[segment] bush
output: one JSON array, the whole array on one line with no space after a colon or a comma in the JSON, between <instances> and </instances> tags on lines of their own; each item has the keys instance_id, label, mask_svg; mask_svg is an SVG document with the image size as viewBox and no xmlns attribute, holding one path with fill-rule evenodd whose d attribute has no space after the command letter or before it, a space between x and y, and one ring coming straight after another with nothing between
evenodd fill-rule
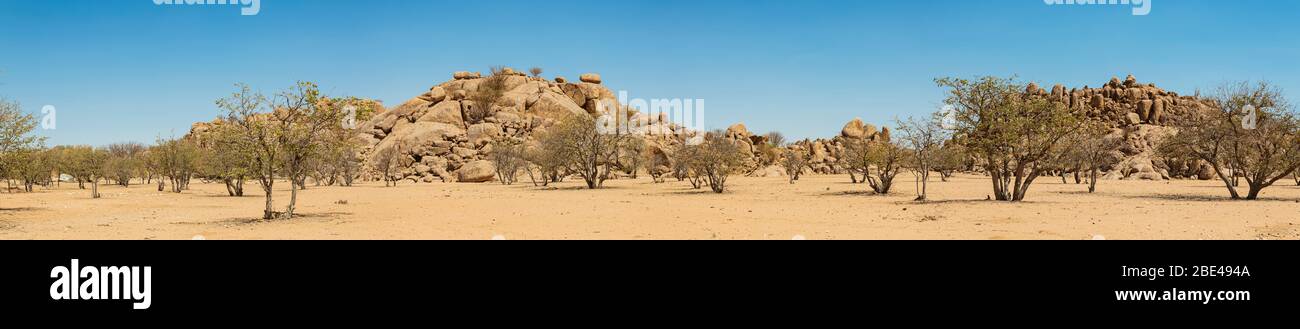
<instances>
[{"instance_id":1,"label":"bush","mask_svg":"<svg viewBox=\"0 0 1300 329\"><path fill-rule=\"evenodd\" d=\"M1267 83L1252 84L1244 82L1222 86L1210 99L1215 108L1194 113L1177 124L1179 132L1165 140L1159 148L1164 155L1172 157L1188 157L1202 160L1211 165L1225 185L1233 199L1256 200L1264 189L1294 174L1300 165L1300 127L1293 107L1284 97L1281 90ZM1249 189L1243 197L1237 189L1237 178L1245 179Z\"/></svg>"},{"instance_id":2,"label":"bush","mask_svg":"<svg viewBox=\"0 0 1300 329\"><path fill-rule=\"evenodd\" d=\"M1026 88L1013 80L994 77L982 77L975 80L948 78L936 79L937 85L950 89L945 103L952 108L946 116L952 119L950 131L971 154L978 156L984 168L990 175L996 200L1016 202L1023 201L1031 184L1050 169L1052 164L1065 150L1065 137L1080 129L1086 116L1082 109L1076 110L1040 97L1022 94Z\"/></svg>"},{"instance_id":3,"label":"bush","mask_svg":"<svg viewBox=\"0 0 1300 329\"><path fill-rule=\"evenodd\" d=\"M714 193L725 193L726 183L730 175L741 169L745 159L745 155L741 151L732 141L725 138L723 132L714 132L706 135L703 142L699 145L687 146L678 152L679 157L677 161L686 164L692 177L692 185L697 188L701 187L702 183L707 183Z\"/></svg>"},{"instance_id":4,"label":"bush","mask_svg":"<svg viewBox=\"0 0 1300 329\"><path fill-rule=\"evenodd\" d=\"M498 179L503 185L512 185L516 180L516 176L519 171L525 167L527 163L524 159L525 150L523 144L519 141L510 137L498 137L493 143L491 159L495 167Z\"/></svg>"},{"instance_id":5,"label":"bush","mask_svg":"<svg viewBox=\"0 0 1300 329\"><path fill-rule=\"evenodd\" d=\"M608 131L600 127L596 119L586 115L573 114L566 117L557 124L551 127L539 138L540 150L544 157L555 157L548 159L559 164L563 164L565 169L582 177L590 190L603 187L604 182L611 177L612 169L617 163L620 152L628 142L629 135Z\"/></svg>"},{"instance_id":6,"label":"bush","mask_svg":"<svg viewBox=\"0 0 1300 329\"><path fill-rule=\"evenodd\" d=\"M808 162L808 154L801 149L793 148L788 148L783 151L782 158L782 164L792 185L800 179Z\"/></svg>"}]
</instances>

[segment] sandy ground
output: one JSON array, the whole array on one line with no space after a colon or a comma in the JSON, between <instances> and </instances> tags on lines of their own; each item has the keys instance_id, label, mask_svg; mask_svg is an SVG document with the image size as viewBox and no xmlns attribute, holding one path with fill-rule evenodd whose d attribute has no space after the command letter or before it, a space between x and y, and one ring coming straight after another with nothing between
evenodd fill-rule
<instances>
[{"instance_id":1,"label":"sandy ground","mask_svg":"<svg viewBox=\"0 0 1300 329\"><path fill-rule=\"evenodd\" d=\"M0 195L0 239L192 239L198 236L208 239L652 239L978 239L1132 239L1300 239L1300 188L1286 184L1266 190L1265 201L1230 201L1217 181L1177 181L1169 182L1103 181L1098 194L1086 194L1086 187L1045 178L1033 187L1027 203L1013 204L985 201L991 184L980 176L960 176L949 182L931 183L931 203L912 203L914 186L910 175L902 175L894 195L880 196L865 193L865 185L848 183L847 176L811 176L792 186L782 178L732 178L730 193L721 195L693 190L677 181L654 185L649 179L610 181L606 190L583 190L575 180L550 189L533 187L529 184L407 184L389 189L373 183L355 187L314 187L300 194L299 209L306 217L272 222L257 221L263 202L259 186L249 185L250 197L229 198L220 184L197 184L184 194L157 192L153 186L101 187L104 199L89 199L90 192L65 183L62 188ZM277 192L276 207L284 207L288 192Z\"/></svg>"}]
</instances>

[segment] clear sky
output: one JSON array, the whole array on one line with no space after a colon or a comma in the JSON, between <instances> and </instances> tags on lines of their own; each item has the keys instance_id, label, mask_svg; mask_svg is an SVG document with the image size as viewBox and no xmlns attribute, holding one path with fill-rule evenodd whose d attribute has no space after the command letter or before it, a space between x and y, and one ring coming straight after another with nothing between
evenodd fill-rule
<instances>
[{"instance_id":1,"label":"clear sky","mask_svg":"<svg viewBox=\"0 0 1300 329\"><path fill-rule=\"evenodd\" d=\"M152 0L0 0L0 96L21 102L29 113L51 104L58 109L58 130L41 132L54 144L103 144L120 141L152 142L157 135L184 135L192 122L209 120L219 113L212 102L231 93L240 81L270 93L302 80L318 82L327 94L378 98L393 106L421 93L460 70L484 71L490 66L543 67L549 76L600 72L609 88L628 91L633 97L705 99L707 124L713 129L742 121L757 133L777 129L793 137L829 137L855 116L877 124L892 122L895 117L929 112L938 107L944 93L931 80L940 76L1013 75L1042 84L1101 85L1112 76L1132 75L1186 95L1230 81L1267 79L1281 86L1293 100L1300 100L1300 1L1244 0L1154 0L1150 16L1135 16L1123 6L1047 6L1043 0L917 0L908 1L818 0L620 0L616 1L456 0L262 0L258 16L241 16L234 6L155 6Z\"/></svg>"}]
</instances>

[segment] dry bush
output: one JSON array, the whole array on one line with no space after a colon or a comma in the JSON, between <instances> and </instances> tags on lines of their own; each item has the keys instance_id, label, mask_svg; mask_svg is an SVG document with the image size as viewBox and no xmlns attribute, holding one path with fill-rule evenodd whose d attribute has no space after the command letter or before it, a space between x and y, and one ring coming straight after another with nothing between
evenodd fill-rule
<instances>
[{"instance_id":1,"label":"dry bush","mask_svg":"<svg viewBox=\"0 0 1300 329\"><path fill-rule=\"evenodd\" d=\"M118 185L129 188L131 179L137 176L140 171L141 163L143 162L142 157L147 149L143 144L131 142L132 143L116 143L108 145L106 149L110 157L108 166L109 170L107 174L116 181Z\"/></svg>"},{"instance_id":2,"label":"dry bush","mask_svg":"<svg viewBox=\"0 0 1300 329\"><path fill-rule=\"evenodd\" d=\"M1076 164L1077 170L1087 172L1088 187L1089 193L1095 193L1099 179L1100 173L1102 169L1113 165L1121 159L1115 155L1121 144L1119 139L1108 137L1110 131L1100 122L1092 121L1077 133L1070 137L1070 144L1074 145L1066 155L1066 161Z\"/></svg>"},{"instance_id":3,"label":"dry bush","mask_svg":"<svg viewBox=\"0 0 1300 329\"><path fill-rule=\"evenodd\" d=\"M543 69L539 67L533 67L529 71L533 77L538 78L540 78L543 73Z\"/></svg>"},{"instance_id":4,"label":"dry bush","mask_svg":"<svg viewBox=\"0 0 1300 329\"><path fill-rule=\"evenodd\" d=\"M714 132L706 135L703 142L699 145L687 146L678 152L678 157L676 161L685 163L689 168L693 186L699 189L702 183L707 183L714 193L724 193L729 176L740 170L746 158L739 148L732 141L725 138L723 132Z\"/></svg>"},{"instance_id":5,"label":"dry bush","mask_svg":"<svg viewBox=\"0 0 1300 329\"><path fill-rule=\"evenodd\" d=\"M944 141L950 139L941 124L945 113L935 113L924 119L910 118L899 122L900 139L910 153L908 167L916 178L917 197L915 201L923 201L927 199L928 184L930 176L934 168L936 158Z\"/></svg>"},{"instance_id":6,"label":"dry bush","mask_svg":"<svg viewBox=\"0 0 1300 329\"><path fill-rule=\"evenodd\" d=\"M373 168L381 174L386 187L396 186L397 182L396 171L400 168L400 164L399 160L400 152L396 146L391 148L385 148L380 150L374 155L372 164Z\"/></svg>"},{"instance_id":7,"label":"dry bush","mask_svg":"<svg viewBox=\"0 0 1300 329\"><path fill-rule=\"evenodd\" d=\"M525 156L526 151L522 142L514 138L502 136L493 141L491 160L495 166L497 176L499 181L504 185L512 185L516 180L517 173L528 165Z\"/></svg>"},{"instance_id":8,"label":"dry bush","mask_svg":"<svg viewBox=\"0 0 1300 329\"><path fill-rule=\"evenodd\" d=\"M793 184L799 180L808 164L808 154L799 148L786 148L783 153L782 158L782 164L788 176L790 183Z\"/></svg>"},{"instance_id":9,"label":"dry bush","mask_svg":"<svg viewBox=\"0 0 1300 329\"><path fill-rule=\"evenodd\" d=\"M197 174L199 167L199 151L195 144L189 140L172 138L167 139L159 138L156 145L149 152L159 166L160 172L171 181L171 192L180 193L188 189L189 181Z\"/></svg>"},{"instance_id":10,"label":"dry bush","mask_svg":"<svg viewBox=\"0 0 1300 329\"><path fill-rule=\"evenodd\" d=\"M469 109L466 110L466 122L472 124L481 122L485 119L494 115L496 106L500 105L503 96L506 91L506 81L508 77L504 72L504 67L499 66L491 67L491 75L482 79L479 83L477 91L470 93L469 98L471 102Z\"/></svg>"},{"instance_id":11,"label":"dry bush","mask_svg":"<svg viewBox=\"0 0 1300 329\"><path fill-rule=\"evenodd\" d=\"M947 140L936 151L933 160L932 168L939 173L942 181L946 182L957 172L969 169L968 156L963 146L959 143L953 140Z\"/></svg>"},{"instance_id":12,"label":"dry bush","mask_svg":"<svg viewBox=\"0 0 1300 329\"><path fill-rule=\"evenodd\" d=\"M628 175L633 179L637 179L639 171L641 170L645 159L646 147L646 142L643 138L631 137L627 139L619 153L618 165L623 173Z\"/></svg>"},{"instance_id":13,"label":"dry bush","mask_svg":"<svg viewBox=\"0 0 1300 329\"><path fill-rule=\"evenodd\" d=\"M617 165L619 153L625 146L630 136L612 131L606 131L600 127L596 119L589 116L576 114L567 116L554 126L550 127L539 139L541 150L549 157L558 157L563 160L566 169L582 177L590 190L602 187L604 182L611 177L612 168Z\"/></svg>"},{"instance_id":14,"label":"dry bush","mask_svg":"<svg viewBox=\"0 0 1300 329\"><path fill-rule=\"evenodd\" d=\"M647 151L643 153L645 165L648 174L651 176L654 183L662 183L665 181L664 176L672 173L673 162L665 155L658 152Z\"/></svg>"},{"instance_id":15,"label":"dry bush","mask_svg":"<svg viewBox=\"0 0 1300 329\"><path fill-rule=\"evenodd\" d=\"M1293 107L1283 95L1281 90L1266 82L1255 84L1242 82L1223 86L1209 98L1215 106L1187 117L1178 124L1179 132L1164 140L1159 150L1168 157L1183 157L1199 159L1211 165L1224 183L1233 199L1256 200L1264 189L1294 174L1300 164L1300 125ZM1249 189L1244 196L1238 192L1238 179L1245 179Z\"/></svg>"},{"instance_id":16,"label":"dry bush","mask_svg":"<svg viewBox=\"0 0 1300 329\"><path fill-rule=\"evenodd\" d=\"M850 166L850 170L855 171L861 175L861 181L868 183L871 189L878 194L887 194L891 191L893 182L897 175L901 171L907 156L905 149L891 142L856 139L848 142L845 149L844 159Z\"/></svg>"}]
</instances>

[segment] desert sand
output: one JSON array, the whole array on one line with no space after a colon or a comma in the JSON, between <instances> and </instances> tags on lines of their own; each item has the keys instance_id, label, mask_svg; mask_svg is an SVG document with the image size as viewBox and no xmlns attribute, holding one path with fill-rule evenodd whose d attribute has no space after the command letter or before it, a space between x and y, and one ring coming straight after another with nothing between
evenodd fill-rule
<instances>
[{"instance_id":1,"label":"desert sand","mask_svg":"<svg viewBox=\"0 0 1300 329\"><path fill-rule=\"evenodd\" d=\"M403 239L534 240L595 239L678 239L701 240L763 239L778 240L805 239L977 239L1122 240L1133 239L1300 239L1300 188L1284 183L1266 191L1264 201L1230 201L1217 181L1102 181L1097 194L1087 194L1085 185L1062 184L1059 179L1045 178L1035 184L1027 202L1017 204L985 201L991 186L985 177L967 175L930 185L931 202L915 203L911 176L900 176L894 195L870 195L865 185L848 183L848 176L809 176L793 186L783 178L732 177L729 193L719 195L689 188L687 183L672 181L655 185L648 178L609 181L603 190L581 190L581 182L572 180L551 188L537 188L526 182L507 187L499 184L406 184L386 189L381 182L352 187L312 187L300 194L299 212L306 215L292 220L258 221L263 201L260 188L250 182L248 197L228 198L222 185L194 183L192 190L182 194L158 192L155 186L100 186L105 198L91 200L89 190L78 190L74 183L30 193L0 193L0 239L256 239ZM276 192L276 206L281 209L287 201L287 192Z\"/></svg>"}]
</instances>

